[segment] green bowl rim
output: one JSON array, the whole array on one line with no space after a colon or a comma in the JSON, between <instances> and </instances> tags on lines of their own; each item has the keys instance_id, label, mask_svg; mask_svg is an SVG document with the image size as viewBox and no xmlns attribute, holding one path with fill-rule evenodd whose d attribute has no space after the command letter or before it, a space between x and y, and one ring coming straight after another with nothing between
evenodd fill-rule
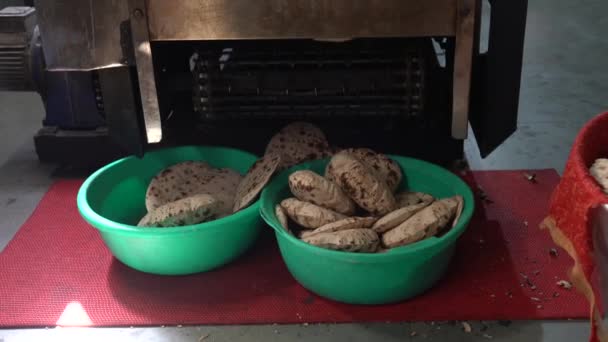
<instances>
[{"instance_id":1,"label":"green bowl rim","mask_svg":"<svg viewBox=\"0 0 608 342\"><path fill-rule=\"evenodd\" d=\"M458 176L443 167L421 160L409 157L394 155L388 155L393 159L406 161L407 162L426 166L446 175L454 180L454 182L464 186L466 193L462 194L464 202L464 208L458 223L445 234L439 237L433 237L408 245L391 249L383 253L361 253L338 251L323 248L305 243L299 239L285 231L278 221L271 218L264 208L268 207L268 196L266 196L267 188L265 188L261 195L259 210L262 217L271 228L275 230L277 238L285 239L298 247L300 247L322 256L342 258L354 258L359 261L363 260L370 261L381 261L391 257L415 253L423 250L447 246L453 243L464 232L470 221L474 212L475 204L473 193L469 186ZM303 166L330 160L326 159L318 160L299 164L281 172L277 178L301 168ZM273 211L276 204L272 204Z\"/></svg>"},{"instance_id":2,"label":"green bowl rim","mask_svg":"<svg viewBox=\"0 0 608 342\"><path fill-rule=\"evenodd\" d=\"M192 225L168 228L148 227L143 228L110 220L100 215L89 206L87 199L87 193L91 184L95 181L97 177L117 165L133 159L139 159L135 156L128 156L110 163L91 174L83 183L80 188L77 195L77 206L81 214L86 221L98 230L111 233L135 234L139 235L158 236L181 234L200 231L201 230L215 230L226 229L226 224L230 225L245 216L255 214L259 211L260 201L259 197L256 201L246 208L230 215L216 220ZM153 153L162 151L183 149L190 148L201 148L234 152L240 153L258 159L259 157L249 152L229 147L188 145L184 146L165 148L148 152Z\"/></svg>"}]
</instances>

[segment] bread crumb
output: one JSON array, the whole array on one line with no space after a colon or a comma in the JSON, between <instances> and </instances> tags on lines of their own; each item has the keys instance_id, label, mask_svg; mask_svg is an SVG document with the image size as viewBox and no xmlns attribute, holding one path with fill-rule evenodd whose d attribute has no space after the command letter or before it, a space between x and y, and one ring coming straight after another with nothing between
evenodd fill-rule
<instances>
[{"instance_id":1,"label":"bread crumb","mask_svg":"<svg viewBox=\"0 0 608 342\"><path fill-rule=\"evenodd\" d=\"M559 280L556 284L561 287L568 290L572 288L572 284L569 282L565 280Z\"/></svg>"},{"instance_id":2,"label":"bread crumb","mask_svg":"<svg viewBox=\"0 0 608 342\"><path fill-rule=\"evenodd\" d=\"M480 199L484 202L490 204L494 202L491 199L490 200L482 187L478 186L477 191L478 189L477 193Z\"/></svg>"},{"instance_id":3,"label":"bread crumb","mask_svg":"<svg viewBox=\"0 0 608 342\"><path fill-rule=\"evenodd\" d=\"M537 183L536 174L534 173L523 173L524 177L530 182L533 183Z\"/></svg>"}]
</instances>

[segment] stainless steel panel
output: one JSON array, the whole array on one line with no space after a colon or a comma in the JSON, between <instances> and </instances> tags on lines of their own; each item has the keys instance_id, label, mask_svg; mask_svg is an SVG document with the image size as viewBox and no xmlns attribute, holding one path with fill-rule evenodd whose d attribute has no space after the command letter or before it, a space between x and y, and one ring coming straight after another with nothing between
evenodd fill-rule
<instances>
[{"instance_id":1,"label":"stainless steel panel","mask_svg":"<svg viewBox=\"0 0 608 342\"><path fill-rule=\"evenodd\" d=\"M132 42L134 49L142 108L144 116L144 122L146 133L148 143L157 143L161 141L162 137L162 131L160 114L152 55L148 32L146 12L145 4L145 0L129 0L129 9L131 16L131 30Z\"/></svg>"},{"instance_id":2,"label":"stainless steel panel","mask_svg":"<svg viewBox=\"0 0 608 342\"><path fill-rule=\"evenodd\" d=\"M357 37L455 35L456 1L452 0L270 0L180 0L173 1L159 0L147 0L150 40L203 40L226 39L291 38L311 38L333 40Z\"/></svg>"},{"instance_id":3,"label":"stainless steel panel","mask_svg":"<svg viewBox=\"0 0 608 342\"><path fill-rule=\"evenodd\" d=\"M348 0L180 0L147 0L147 6L150 40L196 40L278 38L311 38L323 40L339 40L357 37L454 35L456 26L456 5L454 0L363 0L355 2ZM130 17L126 0L56 0L38 0L36 5L47 64L51 70L84 70L125 65L125 37L121 37L121 26Z\"/></svg>"},{"instance_id":4,"label":"stainless steel panel","mask_svg":"<svg viewBox=\"0 0 608 342\"><path fill-rule=\"evenodd\" d=\"M35 3L47 66L52 70L85 70L124 65L125 61L122 54L120 24L128 18L127 2L123 0L40 0Z\"/></svg>"}]
</instances>

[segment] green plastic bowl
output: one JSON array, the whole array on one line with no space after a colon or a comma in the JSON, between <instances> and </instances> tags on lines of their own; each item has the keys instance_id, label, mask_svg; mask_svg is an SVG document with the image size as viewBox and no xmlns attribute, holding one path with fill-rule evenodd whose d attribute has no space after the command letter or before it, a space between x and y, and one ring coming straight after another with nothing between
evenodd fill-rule
<instances>
[{"instance_id":1,"label":"green plastic bowl","mask_svg":"<svg viewBox=\"0 0 608 342\"><path fill-rule=\"evenodd\" d=\"M99 230L105 243L116 258L125 264L139 271L163 275L182 275L206 271L227 263L238 257L252 245L261 231L262 222L258 215L259 200L247 208L227 217L204 223L173 228L139 228L134 225L146 214L145 195L149 182L161 169L186 160L206 161L213 166L230 168L244 174L257 158L252 154L234 149L219 147L185 146L146 153L143 158L129 157L114 162L100 169L85 180L78 193L77 204L80 213L87 222Z\"/></svg>"},{"instance_id":2,"label":"green plastic bowl","mask_svg":"<svg viewBox=\"0 0 608 342\"><path fill-rule=\"evenodd\" d=\"M297 170L312 170L322 175L329 160L322 160L301 164L279 174L266 188L262 193L260 211L263 218L274 230L283 259L294 278L304 287L321 296L342 302L354 304L381 304L397 302L414 297L433 286L444 274L454 253L456 241L469 224L474 208L474 201L472 191L459 177L440 167L420 160L396 156L391 156L402 168L404 176L400 189L427 192L439 198L460 194L464 199L464 209L458 224L440 237L434 237L406 246L395 248L383 253L376 254L343 252L325 249L307 244L289 234L282 228L275 215L274 207L282 200L291 196L287 181L289 174Z\"/></svg>"}]
</instances>

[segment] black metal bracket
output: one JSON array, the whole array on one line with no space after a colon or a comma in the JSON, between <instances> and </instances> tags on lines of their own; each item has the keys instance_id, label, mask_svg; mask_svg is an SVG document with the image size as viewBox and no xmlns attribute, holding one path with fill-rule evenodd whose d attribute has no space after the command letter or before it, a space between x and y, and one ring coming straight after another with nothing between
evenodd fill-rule
<instances>
[{"instance_id":1,"label":"black metal bracket","mask_svg":"<svg viewBox=\"0 0 608 342\"><path fill-rule=\"evenodd\" d=\"M517 129L517 122L522 66L528 0L490 0L491 8L488 52L476 55L473 65L473 79L471 93L471 116L470 120L480 151L481 156L485 158L498 146L504 142ZM476 38L476 47L479 46L480 25L477 25Z\"/></svg>"},{"instance_id":2,"label":"black metal bracket","mask_svg":"<svg viewBox=\"0 0 608 342\"><path fill-rule=\"evenodd\" d=\"M131 67L121 67L97 70L101 89L103 96L104 110L106 118L106 123L110 140L120 147L127 154L133 154L139 156L143 155L145 148L145 141L137 94L133 91L137 89L135 79L135 70Z\"/></svg>"}]
</instances>

